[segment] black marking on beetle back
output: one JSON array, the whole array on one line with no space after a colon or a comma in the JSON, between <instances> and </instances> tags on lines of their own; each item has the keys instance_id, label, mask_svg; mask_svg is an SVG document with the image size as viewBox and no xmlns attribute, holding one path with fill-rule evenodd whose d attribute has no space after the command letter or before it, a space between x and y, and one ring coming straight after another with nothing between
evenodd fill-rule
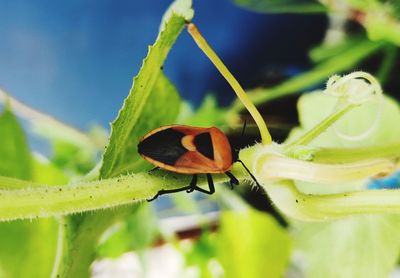
<instances>
[{"instance_id":1,"label":"black marking on beetle back","mask_svg":"<svg viewBox=\"0 0 400 278\"><path fill-rule=\"evenodd\" d=\"M153 159L160 162L173 166L176 162L187 150L182 146L181 140L186 135L182 133L171 128L159 131L144 139L138 146L138 152L143 155Z\"/></svg>"},{"instance_id":2,"label":"black marking on beetle back","mask_svg":"<svg viewBox=\"0 0 400 278\"><path fill-rule=\"evenodd\" d=\"M198 151L202 154L208 158L213 160L214 159L214 155L213 146L210 133L208 132L204 133L202 133L198 135L194 138L194 143L196 147L197 151Z\"/></svg>"}]
</instances>

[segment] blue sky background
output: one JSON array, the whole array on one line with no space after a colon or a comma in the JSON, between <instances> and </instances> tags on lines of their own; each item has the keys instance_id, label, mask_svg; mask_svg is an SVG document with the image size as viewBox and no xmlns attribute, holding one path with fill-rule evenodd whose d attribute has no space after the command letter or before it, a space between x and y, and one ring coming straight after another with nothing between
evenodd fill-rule
<instances>
[{"instance_id":1,"label":"blue sky background","mask_svg":"<svg viewBox=\"0 0 400 278\"><path fill-rule=\"evenodd\" d=\"M114 119L131 86L132 78L138 71L147 52L147 46L154 42L162 15L171 1L159 0L122 0L118 1L104 0L78 0L62 1L40 0L18 0L12 1L0 0L0 86L28 105L52 115L65 122L82 129L87 129L91 123L97 123L108 128L108 123ZM255 14L236 7L228 0L194 0L195 16L194 21L199 27L206 38L245 86L254 86L254 76L262 71L266 64L282 66L288 70L306 67L308 63L306 55L310 45L318 43L323 34L325 23L319 16L309 17L291 15L284 16ZM164 68L165 73L175 84L184 98L189 100L195 105L199 103L207 91L215 91L229 96L220 98L225 105L234 96L225 92L230 90L206 58L197 48L189 36L184 31L170 53Z\"/></svg>"}]
</instances>

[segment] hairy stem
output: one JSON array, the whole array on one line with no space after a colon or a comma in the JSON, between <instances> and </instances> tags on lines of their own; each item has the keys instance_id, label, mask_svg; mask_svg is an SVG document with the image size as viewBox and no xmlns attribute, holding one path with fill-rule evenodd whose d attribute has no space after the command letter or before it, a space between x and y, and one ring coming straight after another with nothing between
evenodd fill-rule
<instances>
[{"instance_id":1,"label":"hairy stem","mask_svg":"<svg viewBox=\"0 0 400 278\"><path fill-rule=\"evenodd\" d=\"M0 189L0 221L8 220L32 218L55 216L113 207L147 200L151 198L161 189L171 189L183 187L189 184L190 178L188 175L168 174L162 171L155 173L140 173L114 178L69 185L59 186L30 186L30 182L24 182L17 180L19 188L24 183L24 188L14 189ZM227 178L223 175L214 175L215 182L227 181ZM207 184L206 178L200 177L198 185L202 186ZM242 180L245 174L241 171L236 171L235 175ZM0 184L0 188L5 187Z\"/></svg>"},{"instance_id":2,"label":"hairy stem","mask_svg":"<svg viewBox=\"0 0 400 278\"><path fill-rule=\"evenodd\" d=\"M321 148L313 152L313 157L312 161L322 163L347 163L354 162L360 160L372 159L377 158L383 158L395 160L400 160L400 143L392 143L392 144L373 146L369 147L353 148Z\"/></svg>"},{"instance_id":3,"label":"hairy stem","mask_svg":"<svg viewBox=\"0 0 400 278\"><path fill-rule=\"evenodd\" d=\"M241 151L240 158L252 171L263 186L274 203L284 212L290 216L296 217L302 220L319 220L325 218L342 216L365 212L400 212L400 190L356 192L341 194L317 196L304 194L298 191L288 179L304 180L312 182L329 183L332 187L341 182L372 177L376 175L389 172L393 169L394 161L386 159L373 159L344 164L321 164L297 160L283 156L277 144L268 146L256 145ZM78 184L55 186L31 185L30 183L12 179L5 179L8 183L15 181L19 185L13 189L0 189L0 221L63 215L136 203L153 197L159 190L179 188L188 185L191 176L167 173L163 171L157 171L152 173L139 173L116 178L93 181L83 181ZM251 179L241 165L237 164L233 169L234 175L240 180ZM215 183L226 182L228 178L224 175L214 175ZM198 186L206 186L207 182L205 178L200 176ZM349 197L357 201L352 204L348 203ZM342 209L342 203L346 204L348 210ZM0 178L0 188L5 188L1 183L4 178ZM378 196L379 202L374 199L374 195ZM301 207L299 201L304 200Z\"/></svg>"},{"instance_id":4,"label":"hairy stem","mask_svg":"<svg viewBox=\"0 0 400 278\"><path fill-rule=\"evenodd\" d=\"M332 185L344 182L360 180L378 175L386 175L394 171L395 167L395 163L393 161L386 159L373 159L343 164L324 164L302 161L281 156L267 154L264 156L259 156L257 163L263 166L257 171L262 180L268 180L289 179L324 184L328 184Z\"/></svg>"},{"instance_id":5,"label":"hairy stem","mask_svg":"<svg viewBox=\"0 0 400 278\"><path fill-rule=\"evenodd\" d=\"M344 193L323 195L315 195L305 194L297 190L292 181L287 180L279 183L271 183L264 186L276 206L286 215L292 218L303 221L314 221L329 220L357 214L384 213L388 214L393 213L400 213L400 190L368 190Z\"/></svg>"}]
</instances>

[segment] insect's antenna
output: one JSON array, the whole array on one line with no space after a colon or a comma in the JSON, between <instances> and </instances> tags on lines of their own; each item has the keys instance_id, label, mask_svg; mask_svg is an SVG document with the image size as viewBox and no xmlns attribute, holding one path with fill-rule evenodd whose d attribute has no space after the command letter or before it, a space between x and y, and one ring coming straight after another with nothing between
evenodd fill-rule
<instances>
[{"instance_id":1,"label":"insect's antenna","mask_svg":"<svg viewBox=\"0 0 400 278\"><path fill-rule=\"evenodd\" d=\"M244 124L242 129L241 138L242 139L243 138L247 123L247 119L245 119Z\"/></svg>"},{"instance_id":2,"label":"insect's antenna","mask_svg":"<svg viewBox=\"0 0 400 278\"><path fill-rule=\"evenodd\" d=\"M249 170L243 162L244 161L242 161L239 159L235 161L240 162L248 173L257 185L258 187L262 187L261 186L258 182L256 178L254 176Z\"/></svg>"}]
</instances>

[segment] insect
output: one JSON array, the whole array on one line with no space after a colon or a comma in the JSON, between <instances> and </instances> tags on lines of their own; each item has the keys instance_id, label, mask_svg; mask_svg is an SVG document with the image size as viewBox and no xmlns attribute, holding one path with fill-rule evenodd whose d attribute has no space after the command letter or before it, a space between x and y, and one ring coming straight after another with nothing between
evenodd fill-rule
<instances>
[{"instance_id":1,"label":"insect","mask_svg":"<svg viewBox=\"0 0 400 278\"><path fill-rule=\"evenodd\" d=\"M227 137L222 131L215 127L206 128L181 125L168 125L153 130L146 134L140 141L138 145L138 152L143 158L159 168L173 172L193 175L192 179L189 185L181 188L168 190L160 190L150 201L155 199L159 196L165 194L183 191L192 192L196 190L208 194L214 194L215 188L211 174L219 174L224 173L229 177L231 186L240 184L238 180L230 171L234 162L240 162L259 187L258 182L245 165L238 157L239 150L233 149ZM207 178L209 190L207 190L197 186L197 182L198 174L205 174Z\"/></svg>"}]
</instances>

